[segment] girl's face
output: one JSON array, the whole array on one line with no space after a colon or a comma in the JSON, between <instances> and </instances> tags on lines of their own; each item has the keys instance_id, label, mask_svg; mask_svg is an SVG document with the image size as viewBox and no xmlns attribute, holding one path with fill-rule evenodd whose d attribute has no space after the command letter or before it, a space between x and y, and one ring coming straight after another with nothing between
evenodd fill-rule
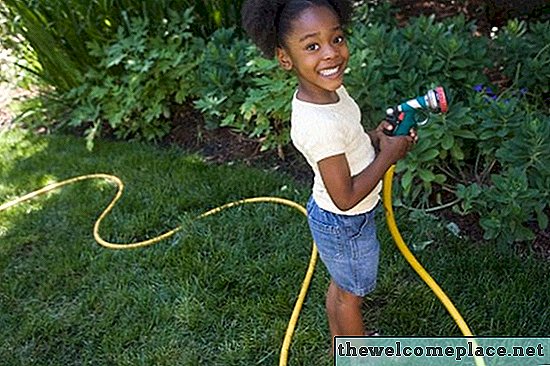
<instances>
[{"instance_id":1,"label":"girl's face","mask_svg":"<svg viewBox=\"0 0 550 366\"><path fill-rule=\"evenodd\" d=\"M285 46L277 49L277 57L282 67L287 70L294 70L299 80L298 97L302 100L319 104L333 103L339 100L335 91L342 85L344 73L349 57L349 52L343 30L337 16L334 11L324 6L313 6L303 11L292 23L292 28L285 40Z\"/></svg>"}]
</instances>

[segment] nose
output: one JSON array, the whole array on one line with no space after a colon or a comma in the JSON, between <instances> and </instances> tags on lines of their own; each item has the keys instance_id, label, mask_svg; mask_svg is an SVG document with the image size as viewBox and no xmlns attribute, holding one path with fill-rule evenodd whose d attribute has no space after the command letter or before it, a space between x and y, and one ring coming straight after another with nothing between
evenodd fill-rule
<instances>
[{"instance_id":1,"label":"nose","mask_svg":"<svg viewBox=\"0 0 550 366\"><path fill-rule=\"evenodd\" d=\"M335 58L338 54L338 50L332 45L330 44L326 46L324 50L323 57L325 59L331 59Z\"/></svg>"}]
</instances>

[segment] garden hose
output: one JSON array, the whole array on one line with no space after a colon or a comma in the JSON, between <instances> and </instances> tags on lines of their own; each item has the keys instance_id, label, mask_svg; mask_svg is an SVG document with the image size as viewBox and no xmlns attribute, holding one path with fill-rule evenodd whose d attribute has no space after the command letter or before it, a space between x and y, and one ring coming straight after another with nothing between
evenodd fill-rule
<instances>
[{"instance_id":1,"label":"garden hose","mask_svg":"<svg viewBox=\"0 0 550 366\"><path fill-rule=\"evenodd\" d=\"M105 240L100 236L99 232L100 224L113 208L121 197L124 189L124 184L121 179L113 175L97 173L99 174L94 174L79 176L51 184L6 203L0 205L0 212L34 198L65 186L82 181L99 179L113 183L117 188L117 192L112 200L99 216L94 225L93 230L93 235L96 242L102 246L111 249L117 250L142 248L159 242L170 237L182 229L183 225L157 236L143 241L131 243L112 243ZM280 365L287 365L288 355L291 341L298 318L309 287L318 256L316 246L313 244L308 268L286 331L281 350L280 361ZM308 216L305 208L296 202L286 199L278 197L253 197L255 198L244 199L222 205L199 215L197 219L208 217L229 208L246 204L259 203L273 203L285 205L300 211L304 216Z\"/></svg>"},{"instance_id":2,"label":"garden hose","mask_svg":"<svg viewBox=\"0 0 550 366\"><path fill-rule=\"evenodd\" d=\"M108 181L117 186L117 191L114 197L95 222L93 229L93 236L97 243L104 247L117 250L141 248L157 243L172 236L183 228L182 225L153 238L133 243L110 243L101 238L99 232L100 224L113 208L121 197L125 186L119 178L113 175L99 173L79 176L59 182L50 184L42 188L0 205L0 212L24 202L62 187L68 185L86 180L93 180L98 179ZM464 336L471 337L473 336L466 323L448 297L416 259L403 240L396 225L391 202L391 188L395 165L386 172L384 179L384 188L383 195L387 221L392 236L401 252L405 258L422 279L432 290L447 309L462 332ZM288 354L292 337L308 290L316 263L318 255L315 243L313 243L309 264L284 337L279 362L279 366L286 366L288 362ZM208 217L226 209L246 204L259 203L272 203L284 205L295 209L307 216L306 208L295 202L287 199L276 197L254 197L225 204L201 214L196 219ZM483 360L476 359L476 366L485 366Z\"/></svg>"},{"instance_id":3,"label":"garden hose","mask_svg":"<svg viewBox=\"0 0 550 366\"><path fill-rule=\"evenodd\" d=\"M386 214L386 220L391 234L399 250L406 260L423 281L427 284L447 310L457 325L464 336L472 338L470 341L476 348L476 341L472 337L474 336L467 324L450 299L437 283L418 261L412 253L403 239L398 229L393 212L392 201L392 182L395 169L395 165L392 165L384 175L383 184L383 202ZM476 366L486 366L482 357L474 356L474 361Z\"/></svg>"}]
</instances>

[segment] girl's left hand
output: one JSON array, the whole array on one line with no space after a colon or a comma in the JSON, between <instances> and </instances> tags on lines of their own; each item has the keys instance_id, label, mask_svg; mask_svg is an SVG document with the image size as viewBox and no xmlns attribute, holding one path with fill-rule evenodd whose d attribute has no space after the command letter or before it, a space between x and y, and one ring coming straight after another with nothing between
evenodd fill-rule
<instances>
[{"instance_id":1,"label":"girl's left hand","mask_svg":"<svg viewBox=\"0 0 550 366\"><path fill-rule=\"evenodd\" d=\"M410 135L413 139L413 143L416 144L418 142L419 138L417 132L415 128L411 128L409 131L409 137Z\"/></svg>"},{"instance_id":2,"label":"girl's left hand","mask_svg":"<svg viewBox=\"0 0 550 366\"><path fill-rule=\"evenodd\" d=\"M393 130L394 126L390 123L384 120L377 127L373 132L375 132L372 134L368 134L371 135L372 142L374 146L378 151L379 148L380 134L384 134L384 130L389 130L389 131ZM412 128L409 130L409 134L413 139L413 143L417 143L419 139L416 129Z\"/></svg>"}]
</instances>

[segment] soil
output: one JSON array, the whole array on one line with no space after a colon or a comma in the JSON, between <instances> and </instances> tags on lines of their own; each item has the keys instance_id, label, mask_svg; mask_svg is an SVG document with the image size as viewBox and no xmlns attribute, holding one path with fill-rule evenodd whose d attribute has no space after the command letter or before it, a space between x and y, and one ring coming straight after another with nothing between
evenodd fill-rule
<instances>
[{"instance_id":1,"label":"soil","mask_svg":"<svg viewBox=\"0 0 550 366\"><path fill-rule=\"evenodd\" d=\"M162 144L175 144L187 150L199 153L208 161L218 163L239 162L249 166L259 167L265 169L287 173L299 182L305 184L310 184L313 178L311 170L301 155L292 145L286 146L280 151L261 151L261 140L247 137L228 128L207 129L201 114L189 104L183 106L175 113L170 134L163 140Z\"/></svg>"}]
</instances>

